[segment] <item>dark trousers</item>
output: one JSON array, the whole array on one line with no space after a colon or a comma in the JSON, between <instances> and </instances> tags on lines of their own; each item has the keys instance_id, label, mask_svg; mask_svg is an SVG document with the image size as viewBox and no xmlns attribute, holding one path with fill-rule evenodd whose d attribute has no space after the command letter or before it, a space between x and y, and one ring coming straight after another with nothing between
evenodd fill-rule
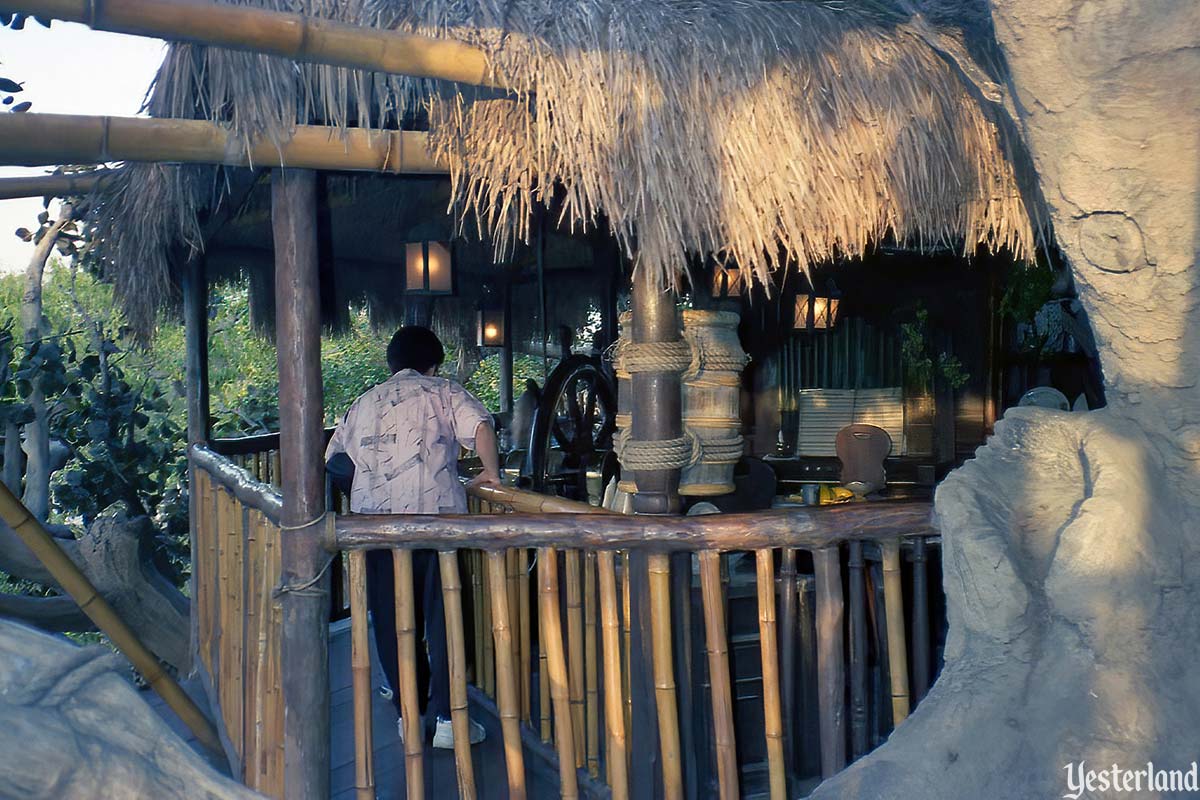
<instances>
[{"instance_id":1,"label":"dark trousers","mask_svg":"<svg viewBox=\"0 0 1200 800\"><path fill-rule=\"evenodd\" d=\"M449 678L445 619L438 556L434 550L415 550L413 554L413 564L415 619L418 632L422 630L427 657L423 657L418 645L417 670L418 694L422 712L431 711L439 718L450 719ZM379 550L366 553L368 596L368 604L372 619L376 646L388 684L393 690L393 701L399 714L400 702L396 629L393 556L390 550Z\"/></svg>"}]
</instances>

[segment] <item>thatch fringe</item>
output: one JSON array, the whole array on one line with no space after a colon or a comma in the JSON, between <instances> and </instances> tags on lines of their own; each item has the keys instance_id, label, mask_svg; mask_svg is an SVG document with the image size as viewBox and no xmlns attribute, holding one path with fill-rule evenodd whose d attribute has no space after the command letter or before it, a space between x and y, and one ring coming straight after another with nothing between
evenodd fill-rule
<instances>
[{"instance_id":1,"label":"thatch fringe","mask_svg":"<svg viewBox=\"0 0 1200 800\"><path fill-rule=\"evenodd\" d=\"M456 38L484 48L504 82L533 90L518 97L418 80L191 45L171 46L147 106L153 115L221 119L246 140L263 134L281 141L296 122L383 128L429 124L434 150L451 165L454 203L460 219L479 219L502 255L529 237L534 205L550 203L551 186L562 186L564 221L588 229L603 212L627 253L667 283L676 283L687 252L717 253L766 283L778 267L858 254L887 237L913 247L1009 248L1019 257L1032 256L1036 233L1024 196L996 120L1000 106L981 99L978 87L996 76L973 62L956 26L973 3L939 2L928 21L914 15L912 3L888 0L852 4L763 0L592 0L575 4L550 0L309 0L286 8L336 20ZM106 255L126 277L129 304L151 303L166 282L168 250L181 241L195 244L197 210L207 202L204 178L166 179L164 173L199 170L137 167L111 200Z\"/></svg>"}]
</instances>

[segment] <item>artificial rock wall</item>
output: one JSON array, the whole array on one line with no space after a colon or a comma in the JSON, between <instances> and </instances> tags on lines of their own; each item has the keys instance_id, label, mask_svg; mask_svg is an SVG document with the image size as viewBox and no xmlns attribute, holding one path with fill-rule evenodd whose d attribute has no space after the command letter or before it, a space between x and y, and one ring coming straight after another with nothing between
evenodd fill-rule
<instances>
[{"instance_id":1,"label":"artificial rock wall","mask_svg":"<svg viewBox=\"0 0 1200 800\"><path fill-rule=\"evenodd\" d=\"M1058 243L1068 260L1100 346L1109 407L1081 415L1019 408L1006 414L988 445L940 486L934 503L945 544L944 579L950 620L945 669L927 698L883 747L820 787L815 798L1060 798L1071 791L1065 765L1084 761L1093 768L1157 766L1184 770L1200 757L1200 390L1200 271L1200 4L1192 0L992 0L995 33L1009 63L1011 104L1039 175ZM1120 797L1167 796L1144 788Z\"/></svg>"}]
</instances>

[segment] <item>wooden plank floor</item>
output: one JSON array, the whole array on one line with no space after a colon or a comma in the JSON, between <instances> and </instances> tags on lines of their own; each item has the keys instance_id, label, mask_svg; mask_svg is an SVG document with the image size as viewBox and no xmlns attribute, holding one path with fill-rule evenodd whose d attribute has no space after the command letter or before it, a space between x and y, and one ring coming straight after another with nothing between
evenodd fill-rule
<instances>
[{"instance_id":1,"label":"wooden plank floor","mask_svg":"<svg viewBox=\"0 0 1200 800\"><path fill-rule=\"evenodd\" d=\"M331 625L330 638L331 721L331 788L333 800L353 800L355 793L354 741L349 629L348 622ZM372 639L375 794L381 800L403 799L406 791L402 745L399 741L394 706L375 691L384 682ZM472 717L487 729L487 740L472 748L477 795L480 800L502 800L508 796L502 738L494 707L472 689ZM428 736L425 743L425 797L429 800L458 797L453 750L434 750ZM526 749L526 778L530 799L558 798L558 777L553 765ZM154 692L148 690L142 695L177 734L199 750L195 738L177 717ZM204 708L203 691L188 682L185 687Z\"/></svg>"}]
</instances>

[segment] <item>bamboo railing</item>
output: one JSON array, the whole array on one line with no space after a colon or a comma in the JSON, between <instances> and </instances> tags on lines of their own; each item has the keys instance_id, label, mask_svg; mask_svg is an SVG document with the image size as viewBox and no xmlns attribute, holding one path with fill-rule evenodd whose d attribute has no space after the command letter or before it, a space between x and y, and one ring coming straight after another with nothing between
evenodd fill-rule
<instances>
[{"instance_id":1,"label":"bamboo railing","mask_svg":"<svg viewBox=\"0 0 1200 800\"><path fill-rule=\"evenodd\" d=\"M200 446L189 450L193 479L191 490L195 513L196 558L193 565L195 604L199 618L199 667L210 702L224 729L222 738L235 772L246 785L272 797L283 797L283 706L281 690L280 633L283 618L272 594L280 578L280 499L273 489L225 458Z\"/></svg>"},{"instance_id":2,"label":"bamboo railing","mask_svg":"<svg viewBox=\"0 0 1200 800\"><path fill-rule=\"evenodd\" d=\"M348 554L356 787L359 797L372 797L377 789L363 551L388 548L394 555L400 705L405 719L404 766L409 799L424 797L425 752L417 714L413 549L437 549L445 604L458 796L475 797L478 762L472 760L468 729L469 683L495 700L509 797L529 796L527 757L549 757L557 763L561 797L580 797L603 782L616 800L630 797L630 760L648 757L629 748L631 724L653 724L664 796L738 796L752 778L739 771L738 755L745 747L765 752L764 792L775 798L793 796L808 753L818 753L823 778L846 766L848 743L854 758L879 743L909 711L909 641L929 641L928 622L915 617L907 626L900 577L906 550L914 551L913 578L924 567L926 540L933 536L926 504L889 503L701 517L627 517L566 500L509 489L475 489L469 515L331 515L327 547ZM270 461L245 451L222 457L194 447L203 531L197 570L202 645L229 738L241 756L246 782L274 795L280 744L271 725L277 710L277 661L269 598L252 590L277 576L272 550L278 496L230 461L238 458L251 469ZM732 605L727 553L754 551L746 601L754 604L762 690L753 702L744 696L729 626ZM678 642L692 637L707 652L694 701L709 710L698 718L706 733L696 740L681 718ZM703 607L703 631L675 631L679 602L669 552L696 553L694 589ZM652 624L646 631L630 621L630 584L644 579ZM630 694L629 674L643 668L654 678L650 710ZM625 554L647 551L646 576L631 575ZM747 701L761 704L763 727L743 728ZM631 661L631 645L640 638L649 654L645 665ZM244 576L247 601L233 596L238 574ZM266 526L264 534L244 528L251 518ZM239 611L253 604L263 608L257 618ZM229 709L241 697L244 715ZM697 753L682 745L699 740Z\"/></svg>"}]
</instances>

